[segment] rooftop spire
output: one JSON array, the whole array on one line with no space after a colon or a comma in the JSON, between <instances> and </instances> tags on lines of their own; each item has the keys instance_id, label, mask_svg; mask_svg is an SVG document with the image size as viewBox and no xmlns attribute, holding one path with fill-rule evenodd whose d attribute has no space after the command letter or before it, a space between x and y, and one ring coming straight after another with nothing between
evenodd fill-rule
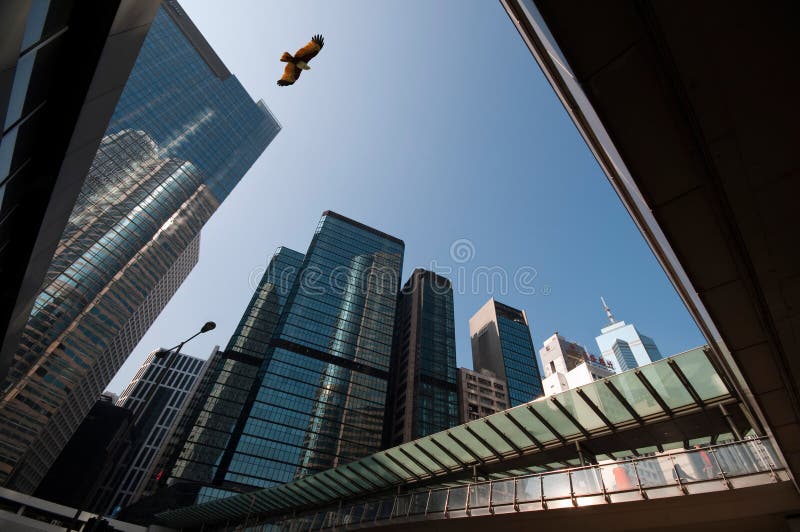
<instances>
[{"instance_id":1,"label":"rooftop spire","mask_svg":"<svg viewBox=\"0 0 800 532\"><path fill-rule=\"evenodd\" d=\"M610 323L613 324L615 323L615 320L610 309L606 303L603 297L601 295L601 301Z\"/></svg>"}]
</instances>

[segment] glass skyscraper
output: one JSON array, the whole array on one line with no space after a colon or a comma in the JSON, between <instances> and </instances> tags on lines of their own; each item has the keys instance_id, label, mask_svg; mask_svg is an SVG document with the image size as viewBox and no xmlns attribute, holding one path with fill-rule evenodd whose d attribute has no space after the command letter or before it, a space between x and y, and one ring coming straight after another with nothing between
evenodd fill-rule
<instances>
[{"instance_id":1,"label":"glass skyscraper","mask_svg":"<svg viewBox=\"0 0 800 532\"><path fill-rule=\"evenodd\" d=\"M303 262L304 255L285 247L279 247L273 255L261 280L226 349L215 354L210 367L185 413L156 471L150 476L162 478L166 470L171 470L169 483L181 482L196 486L195 492L202 486L213 484L230 460L233 443L241 430L239 426L245 421L262 373L270 342L287 299ZM156 488L153 482L147 494Z\"/></svg>"},{"instance_id":2,"label":"glass skyscraper","mask_svg":"<svg viewBox=\"0 0 800 532\"><path fill-rule=\"evenodd\" d=\"M478 371L482 369L487 369L506 381L511 407L528 402L543 394L541 379L528 321L525 312L491 299L469 320L474 369Z\"/></svg>"},{"instance_id":3,"label":"glass skyscraper","mask_svg":"<svg viewBox=\"0 0 800 532\"><path fill-rule=\"evenodd\" d=\"M601 297L602 303L610 324L601 329L601 334L595 338L603 358L612 361L615 371L622 372L662 359L661 354L653 339L639 332L633 324L627 324L623 321L615 320L610 309Z\"/></svg>"},{"instance_id":4,"label":"glass skyscraper","mask_svg":"<svg viewBox=\"0 0 800 532\"><path fill-rule=\"evenodd\" d=\"M168 474L169 484L183 493L191 490L177 486L195 485L196 502L284 482L363 457L380 449L396 307L404 249L403 241L330 211L324 212L306 255L281 248L273 260L219 364L242 368L215 380L207 397L196 402L208 404L186 424L191 427ZM290 286L284 302L282 292ZM281 291L274 288L280 280Z\"/></svg>"},{"instance_id":5,"label":"glass skyscraper","mask_svg":"<svg viewBox=\"0 0 800 532\"><path fill-rule=\"evenodd\" d=\"M164 1L153 22L79 195L27 324L0 397L0 482L20 491L32 492L95 400L197 261L200 229L281 129L262 102L254 102L234 76L228 71L177 3Z\"/></svg>"},{"instance_id":6,"label":"glass skyscraper","mask_svg":"<svg viewBox=\"0 0 800 532\"><path fill-rule=\"evenodd\" d=\"M384 442L384 447L390 447L450 428L459 423L456 371L456 358L453 295L452 287L449 280L430 271L416 268L404 286L399 296L394 338Z\"/></svg>"}]
</instances>

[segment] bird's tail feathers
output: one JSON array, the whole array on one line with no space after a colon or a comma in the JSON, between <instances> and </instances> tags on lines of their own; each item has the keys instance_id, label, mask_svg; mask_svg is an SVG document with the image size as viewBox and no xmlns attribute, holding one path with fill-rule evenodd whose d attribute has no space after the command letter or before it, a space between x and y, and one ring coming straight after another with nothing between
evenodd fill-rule
<instances>
[{"instance_id":1,"label":"bird's tail feathers","mask_svg":"<svg viewBox=\"0 0 800 532\"><path fill-rule=\"evenodd\" d=\"M280 60L282 62L290 62L293 58L291 54L287 52L285 52L281 55Z\"/></svg>"}]
</instances>

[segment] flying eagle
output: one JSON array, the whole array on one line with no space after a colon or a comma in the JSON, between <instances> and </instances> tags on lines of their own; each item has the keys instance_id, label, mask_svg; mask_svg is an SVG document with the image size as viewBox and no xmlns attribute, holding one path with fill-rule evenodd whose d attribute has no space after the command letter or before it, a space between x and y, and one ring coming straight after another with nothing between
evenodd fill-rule
<instances>
[{"instance_id":1,"label":"flying eagle","mask_svg":"<svg viewBox=\"0 0 800 532\"><path fill-rule=\"evenodd\" d=\"M287 63L282 78L276 82L280 86L288 86L293 84L299 77L302 71L311 69L307 63L318 54L324 44L324 38L320 35L314 35L310 42L296 52L294 56L285 51L282 55L279 61Z\"/></svg>"}]
</instances>

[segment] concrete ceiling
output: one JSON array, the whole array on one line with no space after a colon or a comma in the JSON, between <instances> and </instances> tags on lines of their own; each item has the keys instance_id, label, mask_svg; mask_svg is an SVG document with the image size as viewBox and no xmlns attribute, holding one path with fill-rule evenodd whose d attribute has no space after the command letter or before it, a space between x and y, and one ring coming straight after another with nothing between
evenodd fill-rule
<instances>
[{"instance_id":1,"label":"concrete ceiling","mask_svg":"<svg viewBox=\"0 0 800 532\"><path fill-rule=\"evenodd\" d=\"M800 225L795 217L800 190L799 75L800 53L799 4L788 1L627 1L501 0L514 22L704 333L728 366L765 428L775 437L797 481L800 470Z\"/></svg>"}]
</instances>

